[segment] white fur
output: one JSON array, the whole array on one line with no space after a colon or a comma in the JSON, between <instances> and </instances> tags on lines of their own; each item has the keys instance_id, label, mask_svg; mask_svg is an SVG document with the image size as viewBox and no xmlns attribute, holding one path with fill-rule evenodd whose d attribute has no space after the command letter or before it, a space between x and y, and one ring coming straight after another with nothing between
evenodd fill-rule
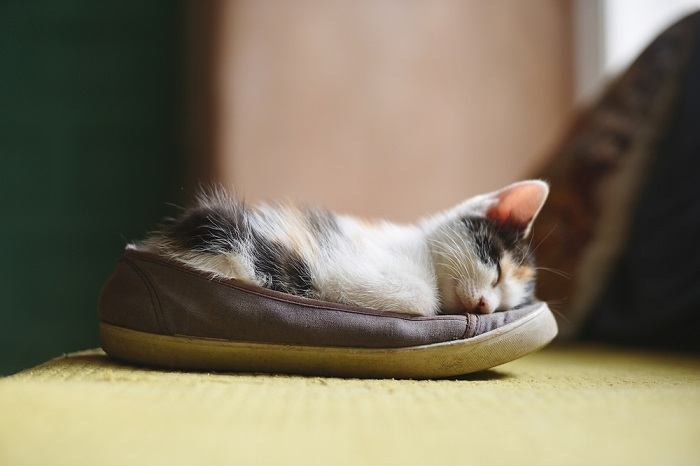
<instances>
[{"instance_id":1,"label":"white fur","mask_svg":"<svg viewBox=\"0 0 700 466\"><path fill-rule=\"evenodd\" d=\"M369 227L351 217L341 216L338 223L342 233L351 240L341 243L339 247L330 249L328 259L313 264L315 282L320 292L320 298L379 310L427 315L438 313L440 305L435 275L424 233L420 228L410 225L401 225L385 222Z\"/></svg>"}]
</instances>

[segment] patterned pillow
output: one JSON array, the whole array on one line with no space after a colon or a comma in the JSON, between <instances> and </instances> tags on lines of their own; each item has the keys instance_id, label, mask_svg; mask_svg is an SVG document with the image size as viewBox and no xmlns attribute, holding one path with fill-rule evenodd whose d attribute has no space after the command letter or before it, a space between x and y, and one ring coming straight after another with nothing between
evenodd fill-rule
<instances>
[{"instance_id":1,"label":"patterned pillow","mask_svg":"<svg viewBox=\"0 0 700 466\"><path fill-rule=\"evenodd\" d=\"M532 241L542 270L539 275L538 296L548 301L561 318L560 327L564 336L575 334L609 280L612 269L626 239L632 212L641 187L649 175L649 167L659 141L664 134L676 106L683 76L697 37L700 14L694 14L673 25L654 40L626 72L613 82L595 106L583 112L560 146L535 175L551 182L551 195L537 222Z\"/></svg>"}]
</instances>

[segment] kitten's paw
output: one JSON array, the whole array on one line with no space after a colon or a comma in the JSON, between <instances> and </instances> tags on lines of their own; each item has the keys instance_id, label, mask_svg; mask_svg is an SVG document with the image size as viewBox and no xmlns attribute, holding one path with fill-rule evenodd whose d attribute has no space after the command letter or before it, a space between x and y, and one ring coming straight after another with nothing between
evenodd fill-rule
<instances>
[{"instance_id":1,"label":"kitten's paw","mask_svg":"<svg viewBox=\"0 0 700 466\"><path fill-rule=\"evenodd\" d=\"M431 316L436 314L432 309L408 304L403 304L398 307L392 307L386 310L387 312L391 312L404 314L412 316Z\"/></svg>"},{"instance_id":2,"label":"kitten's paw","mask_svg":"<svg viewBox=\"0 0 700 466\"><path fill-rule=\"evenodd\" d=\"M428 283L408 277L395 278L377 274L377 276L363 277L364 279L326 281L320 288L321 292L319 298L323 300L342 303L383 312L388 312L419 316L428 316L437 314L439 306L439 299L437 293Z\"/></svg>"},{"instance_id":3,"label":"kitten's paw","mask_svg":"<svg viewBox=\"0 0 700 466\"><path fill-rule=\"evenodd\" d=\"M409 287L403 287L395 293L388 294L386 298L386 307L382 310L416 316L431 316L436 314L438 309L438 301L435 291L426 286L416 285Z\"/></svg>"}]
</instances>

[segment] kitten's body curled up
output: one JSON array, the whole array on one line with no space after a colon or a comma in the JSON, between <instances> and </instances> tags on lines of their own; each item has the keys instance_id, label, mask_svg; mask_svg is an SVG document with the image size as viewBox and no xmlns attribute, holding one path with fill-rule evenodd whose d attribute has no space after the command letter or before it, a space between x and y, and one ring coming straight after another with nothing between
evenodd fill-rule
<instances>
[{"instance_id":1,"label":"kitten's body curled up","mask_svg":"<svg viewBox=\"0 0 700 466\"><path fill-rule=\"evenodd\" d=\"M130 247L151 251L217 276L237 279L272 289L306 297L386 311L418 315L432 315L440 313L488 313L518 306L533 301L535 273L527 239L533 222L548 194L548 184L536 180L516 183L495 192L474 197L451 209L411 225L401 225L383 221L372 224L350 216L334 214L320 209L298 208L282 204L266 204L250 207L220 190L201 196L196 206L171 219L142 243Z\"/></svg>"}]
</instances>

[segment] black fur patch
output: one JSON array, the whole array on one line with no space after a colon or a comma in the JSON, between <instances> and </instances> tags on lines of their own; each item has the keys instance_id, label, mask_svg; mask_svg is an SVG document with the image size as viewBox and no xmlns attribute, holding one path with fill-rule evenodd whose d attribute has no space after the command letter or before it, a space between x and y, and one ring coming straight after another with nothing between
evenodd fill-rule
<instances>
[{"instance_id":1,"label":"black fur patch","mask_svg":"<svg viewBox=\"0 0 700 466\"><path fill-rule=\"evenodd\" d=\"M298 254L282 243L270 241L252 227L244 203L233 200L224 202L211 202L187 210L177 218L171 219L161 226L160 234L180 247L191 251L215 254L246 251L251 255L256 277L268 288L279 291L304 296L313 296L314 290L309 266ZM333 216L320 212L313 214L313 224L320 234L338 230Z\"/></svg>"},{"instance_id":2,"label":"black fur patch","mask_svg":"<svg viewBox=\"0 0 700 466\"><path fill-rule=\"evenodd\" d=\"M477 254L482 262L492 264L498 263L503 254L504 246L503 241L498 238L497 234L492 221L481 217L464 217L462 222L469 232L475 244Z\"/></svg>"},{"instance_id":3,"label":"black fur patch","mask_svg":"<svg viewBox=\"0 0 700 466\"><path fill-rule=\"evenodd\" d=\"M187 210L179 217L172 219L161 226L162 233L167 237L177 242L184 248L199 252L220 253L240 250L241 243L250 235L250 227L246 218L245 208L240 204L228 207L212 207L202 206Z\"/></svg>"},{"instance_id":4,"label":"black fur patch","mask_svg":"<svg viewBox=\"0 0 700 466\"><path fill-rule=\"evenodd\" d=\"M505 251L509 251L516 261L520 263L529 263L530 259L527 245L523 244L522 235L516 226L500 225L489 219L482 217L466 217L461 220L474 240L476 245L476 249L480 259L485 263L495 264L499 262Z\"/></svg>"},{"instance_id":5,"label":"black fur patch","mask_svg":"<svg viewBox=\"0 0 700 466\"><path fill-rule=\"evenodd\" d=\"M269 240L256 232L253 232L251 250L256 276L269 288L274 290L308 297L313 295L314 290L309 266L298 254L283 244Z\"/></svg>"}]
</instances>

